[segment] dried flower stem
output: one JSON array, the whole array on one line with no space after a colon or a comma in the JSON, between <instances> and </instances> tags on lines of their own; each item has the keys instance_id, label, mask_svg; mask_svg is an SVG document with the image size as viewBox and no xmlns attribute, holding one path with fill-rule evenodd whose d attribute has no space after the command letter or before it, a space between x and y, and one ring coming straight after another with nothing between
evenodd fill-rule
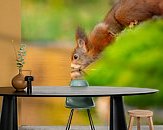
<instances>
[{"instance_id":1,"label":"dried flower stem","mask_svg":"<svg viewBox=\"0 0 163 130\"><path fill-rule=\"evenodd\" d=\"M17 59L18 58L17 55L16 48L14 44L14 40L12 40L12 45L14 50L15 58Z\"/></svg>"}]
</instances>

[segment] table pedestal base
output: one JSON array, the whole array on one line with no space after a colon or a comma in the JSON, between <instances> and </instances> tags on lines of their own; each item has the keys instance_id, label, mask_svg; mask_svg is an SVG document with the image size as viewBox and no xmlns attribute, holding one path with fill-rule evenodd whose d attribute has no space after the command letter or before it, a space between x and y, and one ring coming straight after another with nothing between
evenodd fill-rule
<instances>
[{"instance_id":1,"label":"table pedestal base","mask_svg":"<svg viewBox=\"0 0 163 130\"><path fill-rule=\"evenodd\" d=\"M127 130L126 122L125 118L125 114L124 109L122 96L111 96L111 100L110 103L111 101L110 108L110 130Z\"/></svg>"},{"instance_id":2,"label":"table pedestal base","mask_svg":"<svg viewBox=\"0 0 163 130\"><path fill-rule=\"evenodd\" d=\"M17 115L17 97L15 96L4 96L3 99L2 111L1 116L0 126L0 130L18 130Z\"/></svg>"}]
</instances>

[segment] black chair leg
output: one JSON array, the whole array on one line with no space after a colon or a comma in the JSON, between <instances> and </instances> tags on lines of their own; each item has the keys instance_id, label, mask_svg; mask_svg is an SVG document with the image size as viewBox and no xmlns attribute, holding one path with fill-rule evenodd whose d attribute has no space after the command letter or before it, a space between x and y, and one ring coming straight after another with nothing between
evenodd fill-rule
<instances>
[{"instance_id":1,"label":"black chair leg","mask_svg":"<svg viewBox=\"0 0 163 130\"><path fill-rule=\"evenodd\" d=\"M91 116L90 109L87 109L87 111L90 123L91 129L91 130L95 130L94 124Z\"/></svg>"},{"instance_id":2,"label":"black chair leg","mask_svg":"<svg viewBox=\"0 0 163 130\"><path fill-rule=\"evenodd\" d=\"M71 123L74 110L75 109L71 109L71 110L68 121L66 128L66 130L69 130L70 128Z\"/></svg>"}]
</instances>

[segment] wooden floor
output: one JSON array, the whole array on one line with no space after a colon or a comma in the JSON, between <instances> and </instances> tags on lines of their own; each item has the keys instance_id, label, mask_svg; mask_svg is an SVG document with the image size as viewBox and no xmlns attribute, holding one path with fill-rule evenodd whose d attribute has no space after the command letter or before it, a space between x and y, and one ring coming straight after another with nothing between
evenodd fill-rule
<instances>
[{"instance_id":1,"label":"wooden floor","mask_svg":"<svg viewBox=\"0 0 163 130\"><path fill-rule=\"evenodd\" d=\"M65 126L22 126L18 129L21 130L65 130ZM90 130L90 127L88 126L73 126L72 125L71 130ZM105 126L95 126L96 130L110 130ZM158 126L154 126L154 130L163 130L163 125L156 125ZM141 126L141 130L149 130L148 126ZM135 126L133 129L133 130L137 130Z\"/></svg>"}]
</instances>

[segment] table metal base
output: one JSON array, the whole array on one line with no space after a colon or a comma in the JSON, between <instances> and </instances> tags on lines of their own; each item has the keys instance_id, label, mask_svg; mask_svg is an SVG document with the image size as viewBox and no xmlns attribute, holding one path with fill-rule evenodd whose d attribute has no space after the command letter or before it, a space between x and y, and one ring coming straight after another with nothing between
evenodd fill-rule
<instances>
[{"instance_id":1,"label":"table metal base","mask_svg":"<svg viewBox=\"0 0 163 130\"><path fill-rule=\"evenodd\" d=\"M125 117L125 113L124 109L123 100L122 96L111 96L111 100L110 103L111 101L110 108L110 130L127 130L127 127Z\"/></svg>"},{"instance_id":2,"label":"table metal base","mask_svg":"<svg viewBox=\"0 0 163 130\"><path fill-rule=\"evenodd\" d=\"M15 96L4 96L3 99L2 111L0 125L0 130L18 130L17 115L17 97Z\"/></svg>"}]
</instances>

